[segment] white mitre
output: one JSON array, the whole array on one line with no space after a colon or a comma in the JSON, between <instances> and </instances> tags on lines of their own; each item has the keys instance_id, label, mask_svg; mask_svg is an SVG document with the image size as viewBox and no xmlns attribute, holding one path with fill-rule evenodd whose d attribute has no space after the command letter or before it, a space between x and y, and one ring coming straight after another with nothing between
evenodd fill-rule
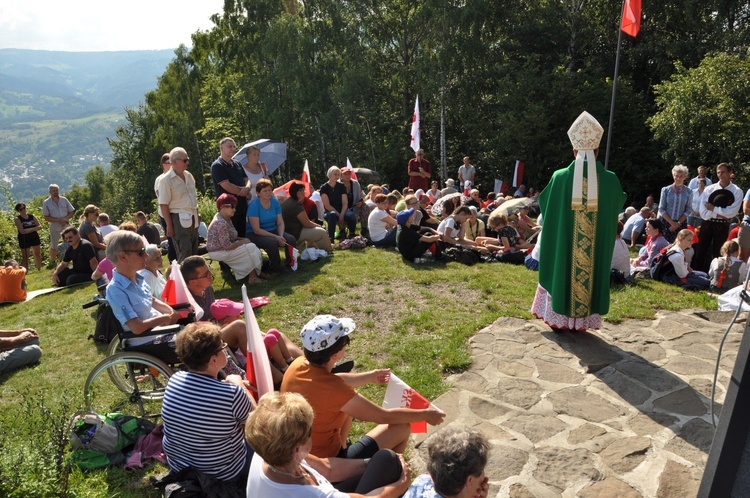
<instances>
[{"instance_id":1,"label":"white mitre","mask_svg":"<svg viewBox=\"0 0 750 498\"><path fill-rule=\"evenodd\" d=\"M598 148L604 131L598 121L588 112L584 111L576 119L568 131L568 136L573 147L577 152L575 162L571 209L584 210L582 197L583 187L583 168L585 159L587 167L587 194L586 211L598 211L598 182L595 156L593 151Z\"/></svg>"}]
</instances>

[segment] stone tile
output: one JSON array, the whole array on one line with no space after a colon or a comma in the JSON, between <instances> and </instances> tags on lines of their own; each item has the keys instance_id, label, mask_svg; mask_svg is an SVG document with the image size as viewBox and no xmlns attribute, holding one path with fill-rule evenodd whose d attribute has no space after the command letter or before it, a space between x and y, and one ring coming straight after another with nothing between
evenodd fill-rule
<instances>
[{"instance_id":1,"label":"stone tile","mask_svg":"<svg viewBox=\"0 0 750 498\"><path fill-rule=\"evenodd\" d=\"M615 441L603 450L600 455L604 462L613 470L619 474L623 474L632 470L636 467L646 458L646 454L651 446L651 440L644 437L628 437L630 438L619 439Z\"/></svg>"},{"instance_id":2,"label":"stone tile","mask_svg":"<svg viewBox=\"0 0 750 498\"><path fill-rule=\"evenodd\" d=\"M707 455L710 449L714 433L714 428L710 423L700 419L696 418L687 422L679 429L675 431L677 435L670 440L665 447L667 450L672 452L685 458L693 463L702 467L707 459Z\"/></svg>"},{"instance_id":3,"label":"stone tile","mask_svg":"<svg viewBox=\"0 0 750 498\"><path fill-rule=\"evenodd\" d=\"M472 395L469 400L468 406L471 411L480 418L484 420L492 419L504 415L510 411L509 409L504 406L498 404Z\"/></svg>"},{"instance_id":4,"label":"stone tile","mask_svg":"<svg viewBox=\"0 0 750 498\"><path fill-rule=\"evenodd\" d=\"M509 487L509 498L536 498L536 496L527 488L521 484L515 483ZM497 496L494 494L488 494L488 496Z\"/></svg>"},{"instance_id":5,"label":"stone tile","mask_svg":"<svg viewBox=\"0 0 750 498\"><path fill-rule=\"evenodd\" d=\"M573 484L585 480L596 480L600 479L600 473L595 467L591 453L583 449L576 449L572 450L561 448L548 447L544 448L538 448L535 452L538 458L538 464L533 476L540 482L561 491L568 489Z\"/></svg>"},{"instance_id":6,"label":"stone tile","mask_svg":"<svg viewBox=\"0 0 750 498\"><path fill-rule=\"evenodd\" d=\"M469 344L473 346L477 346L482 345L489 347L496 340L495 336L491 333L487 332L480 332L474 336L469 339Z\"/></svg>"},{"instance_id":7,"label":"stone tile","mask_svg":"<svg viewBox=\"0 0 750 498\"><path fill-rule=\"evenodd\" d=\"M490 389L489 395L503 402L525 409L529 409L540 401L543 392L542 388L533 382L526 380L506 378L499 379L496 387Z\"/></svg>"},{"instance_id":8,"label":"stone tile","mask_svg":"<svg viewBox=\"0 0 750 498\"><path fill-rule=\"evenodd\" d=\"M686 334L697 331L702 328L693 323L693 327L686 327L685 324L678 322L670 316L670 319L663 319L659 321L658 326L653 327L654 330L665 338L669 340L675 339L683 336ZM708 322L703 321L704 326Z\"/></svg>"},{"instance_id":9,"label":"stone tile","mask_svg":"<svg viewBox=\"0 0 750 498\"><path fill-rule=\"evenodd\" d=\"M520 415L513 417L501 424L503 426L522 434L533 443L538 443L543 440L547 439L564 430L568 425L556 418L547 416L533 415Z\"/></svg>"},{"instance_id":10,"label":"stone tile","mask_svg":"<svg viewBox=\"0 0 750 498\"><path fill-rule=\"evenodd\" d=\"M580 418L592 422L602 422L609 419L626 414L625 408L614 404L606 400L601 396L590 392L583 387L577 386L550 393L547 399L553 404L553 409L558 413Z\"/></svg>"},{"instance_id":11,"label":"stone tile","mask_svg":"<svg viewBox=\"0 0 750 498\"><path fill-rule=\"evenodd\" d=\"M533 355L536 357L544 357L564 359L568 359L572 357L571 353L565 350L558 345L552 342L546 342L534 346L533 351Z\"/></svg>"},{"instance_id":12,"label":"stone tile","mask_svg":"<svg viewBox=\"0 0 750 498\"><path fill-rule=\"evenodd\" d=\"M607 431L603 428L593 424L586 423L581 426L571 431L568 435L568 443L575 445L589 441L605 434Z\"/></svg>"},{"instance_id":13,"label":"stone tile","mask_svg":"<svg viewBox=\"0 0 750 498\"><path fill-rule=\"evenodd\" d=\"M578 385L584 378L582 374L571 368L560 364L537 359L533 361L536 365L539 376L538 378L546 381Z\"/></svg>"},{"instance_id":14,"label":"stone tile","mask_svg":"<svg viewBox=\"0 0 750 498\"><path fill-rule=\"evenodd\" d=\"M639 406L651 397L651 391L634 382L628 377L613 368L609 368L602 371L597 375L597 379L590 384L590 386L611 394L635 406Z\"/></svg>"},{"instance_id":15,"label":"stone tile","mask_svg":"<svg viewBox=\"0 0 750 498\"><path fill-rule=\"evenodd\" d=\"M522 450L512 447L493 444L485 471L490 481L500 481L512 476L516 476L520 474L529 459L529 454Z\"/></svg>"},{"instance_id":16,"label":"stone tile","mask_svg":"<svg viewBox=\"0 0 750 498\"><path fill-rule=\"evenodd\" d=\"M495 365L498 371L507 375L514 377L530 378L534 372L533 368L518 362L507 362L503 359L498 359Z\"/></svg>"},{"instance_id":17,"label":"stone tile","mask_svg":"<svg viewBox=\"0 0 750 498\"><path fill-rule=\"evenodd\" d=\"M523 358L526 353L526 345L524 344L506 340L496 340L492 346L492 352L500 357L509 360L515 360Z\"/></svg>"},{"instance_id":18,"label":"stone tile","mask_svg":"<svg viewBox=\"0 0 750 498\"><path fill-rule=\"evenodd\" d=\"M516 437L493 423L483 421L474 427L487 437L490 441L501 442L506 442L517 441Z\"/></svg>"},{"instance_id":19,"label":"stone tile","mask_svg":"<svg viewBox=\"0 0 750 498\"><path fill-rule=\"evenodd\" d=\"M612 345L611 345L595 334L584 332L571 333L557 334L555 338L560 346L574 355L579 358L579 364L584 367L587 372L592 373L596 372L607 366L622 360L623 356L614 350Z\"/></svg>"},{"instance_id":20,"label":"stone tile","mask_svg":"<svg viewBox=\"0 0 750 498\"><path fill-rule=\"evenodd\" d=\"M707 408L700 397L695 390L689 387L684 388L654 400L653 404L654 408L665 412L689 416L701 416L707 413Z\"/></svg>"},{"instance_id":21,"label":"stone tile","mask_svg":"<svg viewBox=\"0 0 750 498\"><path fill-rule=\"evenodd\" d=\"M659 478L659 485L656 498L695 497L697 494L702 474L701 469L691 468L670 460L666 464Z\"/></svg>"},{"instance_id":22,"label":"stone tile","mask_svg":"<svg viewBox=\"0 0 750 498\"><path fill-rule=\"evenodd\" d=\"M653 390L661 392L673 389L682 383L682 381L670 373L658 367L648 363L640 361L629 360L620 362L614 365L616 369L632 379L637 381L649 388Z\"/></svg>"},{"instance_id":23,"label":"stone tile","mask_svg":"<svg viewBox=\"0 0 750 498\"><path fill-rule=\"evenodd\" d=\"M637 434L640 436L653 435L675 424L679 419L671 415L655 412L650 412L646 414L639 412L629 420L627 425Z\"/></svg>"},{"instance_id":24,"label":"stone tile","mask_svg":"<svg viewBox=\"0 0 750 498\"><path fill-rule=\"evenodd\" d=\"M610 476L601 481L598 481L580 490L577 496L581 498L642 498L643 495L621 480L615 477Z\"/></svg>"},{"instance_id":25,"label":"stone tile","mask_svg":"<svg viewBox=\"0 0 750 498\"><path fill-rule=\"evenodd\" d=\"M468 371L459 375L454 384L457 388L480 394L484 393L488 382L480 375L472 371Z\"/></svg>"},{"instance_id":26,"label":"stone tile","mask_svg":"<svg viewBox=\"0 0 750 498\"><path fill-rule=\"evenodd\" d=\"M469 370L475 371L479 371L483 370L495 359L494 355L487 353L483 354L473 357L473 362Z\"/></svg>"},{"instance_id":27,"label":"stone tile","mask_svg":"<svg viewBox=\"0 0 750 498\"><path fill-rule=\"evenodd\" d=\"M701 378L692 378L688 383L692 388L696 390L699 394L710 400L712 384L712 381L707 379ZM723 400L724 388L717 383L716 389L716 393L717 401L722 400L718 397L721 396Z\"/></svg>"},{"instance_id":28,"label":"stone tile","mask_svg":"<svg viewBox=\"0 0 750 498\"><path fill-rule=\"evenodd\" d=\"M714 371L715 366L709 362L690 356L682 355L671 358L663 367L670 371L680 375L712 375Z\"/></svg>"},{"instance_id":29,"label":"stone tile","mask_svg":"<svg viewBox=\"0 0 750 498\"><path fill-rule=\"evenodd\" d=\"M664 348L657 344L636 342L638 343L626 344L622 345L624 350L649 362L655 362L660 361L666 358L666 352Z\"/></svg>"}]
</instances>

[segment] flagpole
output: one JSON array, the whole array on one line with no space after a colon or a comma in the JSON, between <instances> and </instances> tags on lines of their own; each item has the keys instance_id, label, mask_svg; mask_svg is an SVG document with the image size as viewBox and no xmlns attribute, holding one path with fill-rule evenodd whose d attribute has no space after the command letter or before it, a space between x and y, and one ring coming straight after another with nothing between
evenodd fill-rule
<instances>
[{"instance_id":1,"label":"flagpole","mask_svg":"<svg viewBox=\"0 0 750 498\"><path fill-rule=\"evenodd\" d=\"M609 159L613 125L616 94L616 87L619 71L619 66L622 35L623 31L621 27L618 30L618 36L616 56L613 83L610 111L608 127L604 167L608 170L608 165ZM621 10L621 19L624 14L625 2L627 0L624 0L622 9Z\"/></svg>"}]
</instances>

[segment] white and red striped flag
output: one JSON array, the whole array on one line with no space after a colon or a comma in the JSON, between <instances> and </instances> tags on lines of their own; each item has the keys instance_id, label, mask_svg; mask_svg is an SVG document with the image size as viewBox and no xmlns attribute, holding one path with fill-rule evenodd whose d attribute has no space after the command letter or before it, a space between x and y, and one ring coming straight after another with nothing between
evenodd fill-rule
<instances>
[{"instance_id":1,"label":"white and red striped flag","mask_svg":"<svg viewBox=\"0 0 750 498\"><path fill-rule=\"evenodd\" d=\"M196 320L200 320L204 316L204 311L197 303L189 291L180 270L180 266L175 259L171 265L171 272L161 296L162 300L171 306L188 303L190 304L195 313ZM180 312L181 317L187 314L187 309Z\"/></svg>"},{"instance_id":2,"label":"white and red striped flag","mask_svg":"<svg viewBox=\"0 0 750 498\"><path fill-rule=\"evenodd\" d=\"M246 370L247 380L256 388L257 392L255 395L257 401L265 394L274 391L269 357L252 307L248 298L246 285L242 285L242 295L244 307L247 341L247 359Z\"/></svg>"},{"instance_id":3,"label":"white and red striped flag","mask_svg":"<svg viewBox=\"0 0 750 498\"><path fill-rule=\"evenodd\" d=\"M310 171L308 161L306 158L302 173L301 180L305 185L305 196L310 197L313 191Z\"/></svg>"},{"instance_id":4,"label":"white and red striped flag","mask_svg":"<svg viewBox=\"0 0 750 498\"><path fill-rule=\"evenodd\" d=\"M391 372L390 377L382 406L385 408L399 408L422 409L428 408L431 403L419 393ZM427 433L427 425L426 421L411 422L411 433Z\"/></svg>"},{"instance_id":5,"label":"white and red striped flag","mask_svg":"<svg viewBox=\"0 0 750 498\"><path fill-rule=\"evenodd\" d=\"M418 96L417 94L415 105L411 130L411 139L410 146L415 152L420 149L420 120L419 105Z\"/></svg>"},{"instance_id":6,"label":"white and red striped flag","mask_svg":"<svg viewBox=\"0 0 750 498\"><path fill-rule=\"evenodd\" d=\"M348 157L347 158L347 166L351 171L351 180L353 180L357 181L357 177L353 166Z\"/></svg>"},{"instance_id":7,"label":"white and red striped flag","mask_svg":"<svg viewBox=\"0 0 750 498\"><path fill-rule=\"evenodd\" d=\"M505 183L504 181L499 179L495 179L494 188L495 195L496 194L504 194L507 189L508 185L506 181Z\"/></svg>"},{"instance_id":8,"label":"white and red striped flag","mask_svg":"<svg viewBox=\"0 0 750 498\"><path fill-rule=\"evenodd\" d=\"M524 163L519 160L516 160L514 169L514 173L512 185L514 187L518 187L523 183Z\"/></svg>"}]
</instances>

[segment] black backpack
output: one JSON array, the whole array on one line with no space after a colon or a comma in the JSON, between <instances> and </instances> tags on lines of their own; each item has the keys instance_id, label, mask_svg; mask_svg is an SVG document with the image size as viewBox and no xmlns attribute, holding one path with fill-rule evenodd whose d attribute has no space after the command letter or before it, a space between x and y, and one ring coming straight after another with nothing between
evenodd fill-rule
<instances>
[{"instance_id":1,"label":"black backpack","mask_svg":"<svg viewBox=\"0 0 750 498\"><path fill-rule=\"evenodd\" d=\"M111 307L106 300L100 299L98 302L98 306L96 314L96 322L94 334L90 335L88 339L93 339L98 342L108 344L118 335L118 331L122 331L122 326L115 316Z\"/></svg>"},{"instance_id":2,"label":"black backpack","mask_svg":"<svg viewBox=\"0 0 750 498\"><path fill-rule=\"evenodd\" d=\"M663 281L665 276L676 273L672 264L669 260L669 257L678 251L673 249L668 251L665 247L653 260L651 264L650 271L651 279L659 281Z\"/></svg>"}]
</instances>

